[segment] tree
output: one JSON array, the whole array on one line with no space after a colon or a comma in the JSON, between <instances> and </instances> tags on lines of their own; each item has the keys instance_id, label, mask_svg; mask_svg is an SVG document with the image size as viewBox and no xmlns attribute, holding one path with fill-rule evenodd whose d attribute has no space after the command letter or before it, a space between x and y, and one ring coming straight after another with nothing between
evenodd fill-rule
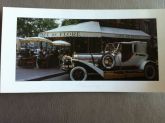
<instances>
[{"instance_id":1,"label":"tree","mask_svg":"<svg viewBox=\"0 0 165 123\"><path fill-rule=\"evenodd\" d=\"M65 19L62 24L62 26L64 26L76 24L80 23L80 20L76 19Z\"/></svg>"},{"instance_id":2,"label":"tree","mask_svg":"<svg viewBox=\"0 0 165 123\"><path fill-rule=\"evenodd\" d=\"M45 31L58 27L58 24L56 24L54 19L50 19L34 18L18 18L17 21L17 36L20 37L27 37L38 36L39 33Z\"/></svg>"}]
</instances>

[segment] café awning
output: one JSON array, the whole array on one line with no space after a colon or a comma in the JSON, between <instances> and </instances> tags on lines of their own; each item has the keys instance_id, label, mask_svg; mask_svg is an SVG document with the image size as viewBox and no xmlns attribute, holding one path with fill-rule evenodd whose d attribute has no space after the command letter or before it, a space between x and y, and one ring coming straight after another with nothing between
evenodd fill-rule
<instances>
[{"instance_id":1,"label":"caf\u00e9 awning","mask_svg":"<svg viewBox=\"0 0 165 123\"><path fill-rule=\"evenodd\" d=\"M118 28L106 27L101 27L102 38L103 37L108 37L115 38L119 38L134 39L150 39L150 35L149 35L146 33L140 30L125 29Z\"/></svg>"},{"instance_id":2,"label":"caf\u00e9 awning","mask_svg":"<svg viewBox=\"0 0 165 123\"><path fill-rule=\"evenodd\" d=\"M150 39L150 35L140 30L124 29L120 28L104 27L100 26L99 22L91 21L87 22L81 23L78 24L65 26L59 27L54 29L39 33L39 35L38 36L47 38L56 37L106 37L117 38L134 39Z\"/></svg>"},{"instance_id":3,"label":"caf\u00e9 awning","mask_svg":"<svg viewBox=\"0 0 165 123\"><path fill-rule=\"evenodd\" d=\"M43 32L39 33L39 35L38 36L47 38L52 37L101 37L100 28L100 26L98 22L90 21L91 22L86 22L73 25L63 26L50 30Z\"/></svg>"}]
</instances>

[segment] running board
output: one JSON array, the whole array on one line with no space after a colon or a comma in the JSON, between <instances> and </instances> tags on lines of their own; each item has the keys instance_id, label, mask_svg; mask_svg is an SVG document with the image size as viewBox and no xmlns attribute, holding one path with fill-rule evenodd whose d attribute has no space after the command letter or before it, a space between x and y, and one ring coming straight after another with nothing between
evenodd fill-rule
<instances>
[{"instance_id":1,"label":"running board","mask_svg":"<svg viewBox=\"0 0 165 123\"><path fill-rule=\"evenodd\" d=\"M140 71L135 71L129 72L131 71L128 72L124 71L126 72L122 71L105 71L104 74L104 79L116 79L129 78L144 77L144 72Z\"/></svg>"}]
</instances>

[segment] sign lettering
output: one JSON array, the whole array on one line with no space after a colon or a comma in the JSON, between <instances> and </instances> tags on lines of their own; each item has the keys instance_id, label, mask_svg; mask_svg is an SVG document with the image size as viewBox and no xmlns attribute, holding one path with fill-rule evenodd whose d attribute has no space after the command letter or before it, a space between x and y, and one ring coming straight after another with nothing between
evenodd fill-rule
<instances>
[{"instance_id":1,"label":"sign lettering","mask_svg":"<svg viewBox=\"0 0 165 123\"><path fill-rule=\"evenodd\" d=\"M80 35L81 37L80 32L52 32L54 33L48 32L42 32L44 33L40 33L39 36L42 37L80 37Z\"/></svg>"}]
</instances>

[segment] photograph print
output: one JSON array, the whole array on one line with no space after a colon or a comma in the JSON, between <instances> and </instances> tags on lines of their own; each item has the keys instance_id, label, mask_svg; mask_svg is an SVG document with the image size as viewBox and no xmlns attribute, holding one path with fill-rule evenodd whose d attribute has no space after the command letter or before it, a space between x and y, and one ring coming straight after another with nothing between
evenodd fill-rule
<instances>
[{"instance_id":1,"label":"photograph print","mask_svg":"<svg viewBox=\"0 0 165 123\"><path fill-rule=\"evenodd\" d=\"M16 54L16 81L110 81L114 80L127 81L159 81L158 49L157 30L156 19L152 18L142 19L71 19L65 19L57 18L53 19L45 18L28 18L18 17L17 20Z\"/></svg>"}]
</instances>

